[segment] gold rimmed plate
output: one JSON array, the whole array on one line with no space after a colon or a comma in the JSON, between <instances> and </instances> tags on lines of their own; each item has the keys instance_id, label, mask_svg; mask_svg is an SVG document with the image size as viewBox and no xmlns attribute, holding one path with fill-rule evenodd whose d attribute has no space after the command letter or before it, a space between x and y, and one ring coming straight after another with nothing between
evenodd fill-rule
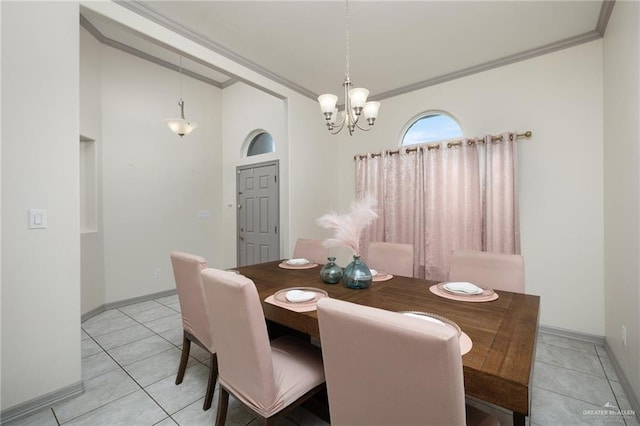
<instances>
[{"instance_id":1,"label":"gold rimmed plate","mask_svg":"<svg viewBox=\"0 0 640 426\"><path fill-rule=\"evenodd\" d=\"M319 299L324 297L328 297L328 293L325 291L317 288L309 287L293 287L280 290L274 294L274 299L281 303L299 306L312 305L316 303ZM299 302L295 301L292 301L287 298L287 292L294 291L314 293L314 297L308 300L304 300Z\"/></svg>"},{"instance_id":2,"label":"gold rimmed plate","mask_svg":"<svg viewBox=\"0 0 640 426\"><path fill-rule=\"evenodd\" d=\"M443 324L443 325L452 327L457 333L458 337L461 337L462 332L459 326L454 322L446 318L436 314L418 311L402 311L401 314L416 317L420 319L434 322Z\"/></svg>"}]
</instances>

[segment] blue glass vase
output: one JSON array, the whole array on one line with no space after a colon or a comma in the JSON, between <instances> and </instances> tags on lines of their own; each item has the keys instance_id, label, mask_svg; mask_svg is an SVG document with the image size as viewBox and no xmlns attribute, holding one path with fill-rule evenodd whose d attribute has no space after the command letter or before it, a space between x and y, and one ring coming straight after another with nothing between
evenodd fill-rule
<instances>
[{"instance_id":1,"label":"blue glass vase","mask_svg":"<svg viewBox=\"0 0 640 426\"><path fill-rule=\"evenodd\" d=\"M328 257L328 262L321 268L320 272L320 276L323 282L330 284L335 284L339 282L343 275L343 271L341 267L335 263L336 257Z\"/></svg>"},{"instance_id":2,"label":"blue glass vase","mask_svg":"<svg viewBox=\"0 0 640 426\"><path fill-rule=\"evenodd\" d=\"M372 280L372 276L371 272L366 264L360 260L360 256L354 255L353 260L344 270L342 278L343 285L348 288L355 289L364 289L370 287Z\"/></svg>"}]
</instances>

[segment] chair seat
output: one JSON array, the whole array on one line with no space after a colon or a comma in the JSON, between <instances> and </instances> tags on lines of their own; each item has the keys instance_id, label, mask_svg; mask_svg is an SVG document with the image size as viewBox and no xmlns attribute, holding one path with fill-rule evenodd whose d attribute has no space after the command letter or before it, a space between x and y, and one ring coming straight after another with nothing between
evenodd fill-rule
<instances>
[{"instance_id":1,"label":"chair seat","mask_svg":"<svg viewBox=\"0 0 640 426\"><path fill-rule=\"evenodd\" d=\"M307 342L290 336L284 336L271 341L273 369L278 391L275 401L271 407L260 406L253 401L247 399L243 393L234 391L234 387L223 378L222 374L219 378L219 382L245 404L265 418L271 417L283 409L288 407L311 389L325 382L321 350Z\"/></svg>"}]
</instances>

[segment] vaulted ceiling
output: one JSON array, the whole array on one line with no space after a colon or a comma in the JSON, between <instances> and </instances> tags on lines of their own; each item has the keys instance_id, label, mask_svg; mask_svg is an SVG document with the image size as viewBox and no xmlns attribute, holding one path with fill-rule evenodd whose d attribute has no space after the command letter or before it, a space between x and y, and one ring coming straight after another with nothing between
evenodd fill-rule
<instances>
[{"instance_id":1,"label":"vaulted ceiling","mask_svg":"<svg viewBox=\"0 0 640 426\"><path fill-rule=\"evenodd\" d=\"M355 85L369 88L371 99L380 99L589 41L602 37L614 3L610 1L577 0L565 1L353 1L349 3L350 74ZM206 46L311 98L325 92L340 93L345 71L345 40L346 18L344 1L117 1L118 4ZM177 70L180 53L83 7L81 23L102 42ZM184 72L222 88L236 80L215 64L203 64L187 57L183 59Z\"/></svg>"}]
</instances>

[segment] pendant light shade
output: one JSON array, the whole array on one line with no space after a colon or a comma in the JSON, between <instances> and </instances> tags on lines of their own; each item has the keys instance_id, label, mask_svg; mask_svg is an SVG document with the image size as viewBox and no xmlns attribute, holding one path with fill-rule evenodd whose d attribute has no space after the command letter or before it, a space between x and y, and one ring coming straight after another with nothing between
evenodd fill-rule
<instances>
[{"instance_id":1,"label":"pendant light shade","mask_svg":"<svg viewBox=\"0 0 640 426\"><path fill-rule=\"evenodd\" d=\"M171 130L178 135L182 137L191 133L194 129L198 127L197 123L186 120L184 116L184 100L180 99L179 103L181 114L181 118L173 118L165 120L166 123Z\"/></svg>"},{"instance_id":2,"label":"pendant light shade","mask_svg":"<svg viewBox=\"0 0 640 426\"><path fill-rule=\"evenodd\" d=\"M194 122L191 122L185 119L184 110L184 102L182 98L182 57L180 57L180 99L178 103L180 110L180 118L171 118L164 121L172 131L176 134L182 137L191 133L194 129L198 127L198 124Z\"/></svg>"}]
</instances>

